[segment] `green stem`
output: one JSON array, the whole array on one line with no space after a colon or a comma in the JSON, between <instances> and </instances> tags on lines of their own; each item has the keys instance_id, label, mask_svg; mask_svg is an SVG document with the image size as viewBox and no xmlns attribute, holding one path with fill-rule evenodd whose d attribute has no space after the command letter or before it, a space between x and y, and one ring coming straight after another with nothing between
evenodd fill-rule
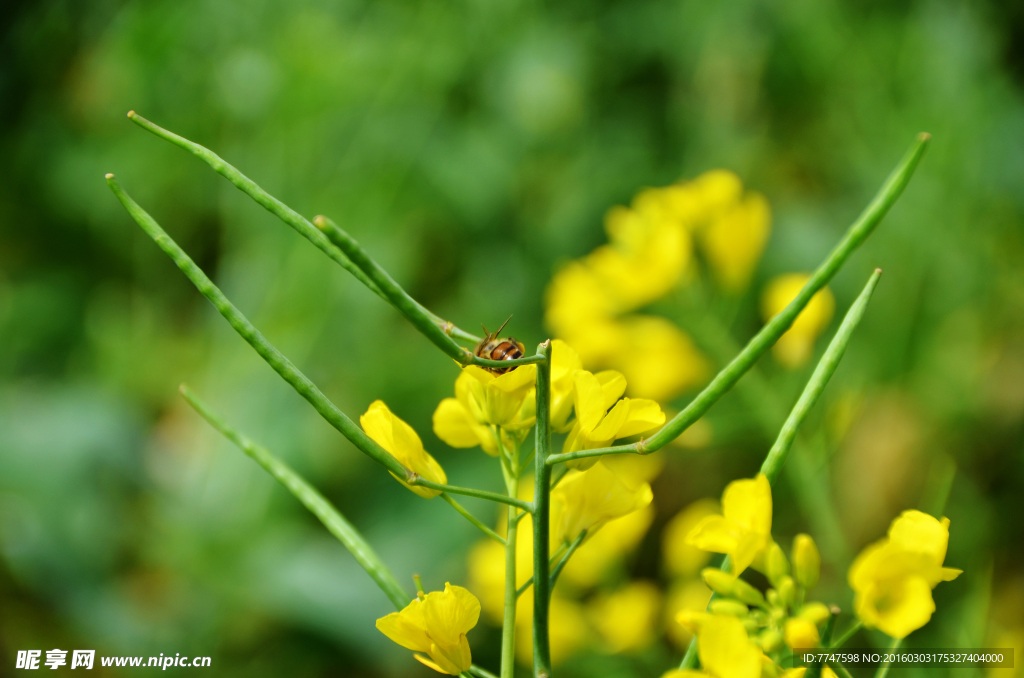
<instances>
[{"instance_id":1,"label":"green stem","mask_svg":"<svg viewBox=\"0 0 1024 678\"><path fill-rule=\"evenodd\" d=\"M820 396L831 377L834 373L848 346L854 331L864 315L867 305L880 278L881 269L876 269L861 293L848 310L839 328L816 367L799 398L782 427L774 443L761 467L760 472L765 474L770 482L774 483L784 463L801 424Z\"/></svg>"},{"instance_id":2,"label":"green stem","mask_svg":"<svg viewBox=\"0 0 1024 678\"><path fill-rule=\"evenodd\" d=\"M305 218L268 193L241 172L208 149L171 132L130 110L128 118L151 133L188 151L199 158L262 206L298 232L372 291L385 300L390 301L382 290ZM447 334L468 341L479 342L480 338L463 331L423 309L437 326Z\"/></svg>"},{"instance_id":3,"label":"green stem","mask_svg":"<svg viewBox=\"0 0 1024 678\"><path fill-rule=\"evenodd\" d=\"M563 543L555 553L550 556L549 561L549 567L553 564L568 550L569 546ZM516 593L517 597L520 596L533 584L534 579L532 575L526 582L518 588ZM552 579L552 588L555 582Z\"/></svg>"},{"instance_id":4,"label":"green stem","mask_svg":"<svg viewBox=\"0 0 1024 678\"><path fill-rule=\"evenodd\" d=\"M550 678L551 672L548 619L550 598L549 549L550 507L550 485L551 467L547 462L551 446L550 407L550 366L551 344L549 340L540 344L537 352L549 359L537 365L536 400L535 486L533 524L534 574L533 639L534 678Z\"/></svg>"},{"instance_id":5,"label":"green stem","mask_svg":"<svg viewBox=\"0 0 1024 678\"><path fill-rule=\"evenodd\" d=\"M471 667L467 673L478 677L479 678L498 678L498 677L476 665L471 665Z\"/></svg>"},{"instance_id":6,"label":"green stem","mask_svg":"<svg viewBox=\"0 0 1024 678\"><path fill-rule=\"evenodd\" d=\"M381 291L389 302L407 318L418 330L447 355L462 364L468 364L473 356L472 352L458 345L430 316L421 305L417 302L380 266L367 253L357 241L328 218L321 215L313 218L313 224L363 272Z\"/></svg>"},{"instance_id":7,"label":"green stem","mask_svg":"<svg viewBox=\"0 0 1024 678\"><path fill-rule=\"evenodd\" d=\"M450 505L468 521L479 529L488 536L503 544L507 541L470 513L448 494L443 491L440 495L443 500Z\"/></svg>"},{"instance_id":8,"label":"green stem","mask_svg":"<svg viewBox=\"0 0 1024 678\"><path fill-rule=\"evenodd\" d=\"M875 674L875 678L885 678L890 668L891 662L885 660L879 667ZM896 651L902 642L902 639L893 639L887 652L892 653Z\"/></svg>"},{"instance_id":9,"label":"green stem","mask_svg":"<svg viewBox=\"0 0 1024 678\"><path fill-rule=\"evenodd\" d=\"M324 525L346 548L399 610L407 606L411 599L363 536L315 489L289 467L264 448L257 445L231 427L217 415L193 392L183 384L179 390L192 407L209 423L275 478L321 521Z\"/></svg>"},{"instance_id":10,"label":"green stem","mask_svg":"<svg viewBox=\"0 0 1024 678\"><path fill-rule=\"evenodd\" d=\"M884 183L874 198L848 230L846 234L789 305L766 324L748 343L744 348L689 404L650 439L638 443L553 455L547 460L553 464L586 457L628 453L649 453L657 450L673 440L708 411L778 339L786 331L815 294L826 286L850 256L872 232L898 198L908 183L922 156L930 136L922 133Z\"/></svg>"},{"instance_id":11,"label":"green stem","mask_svg":"<svg viewBox=\"0 0 1024 678\"><path fill-rule=\"evenodd\" d=\"M855 633L861 629L863 625L861 621L858 620L836 640L829 645L830 648L841 648Z\"/></svg>"},{"instance_id":12,"label":"green stem","mask_svg":"<svg viewBox=\"0 0 1024 678\"><path fill-rule=\"evenodd\" d=\"M501 678L513 678L515 667L515 658L514 653L517 598L516 575L516 563L517 533L518 524L516 513L517 509L513 506L509 506L507 517L507 530L505 542L505 570L504 607L502 631L500 672ZM508 483L508 492L510 497L515 497L518 493L518 476L513 474Z\"/></svg>"},{"instance_id":13,"label":"green stem","mask_svg":"<svg viewBox=\"0 0 1024 678\"><path fill-rule=\"evenodd\" d=\"M112 174L106 174L106 180L111 189L134 220L174 262L196 287L214 306L244 340L290 385L316 409L319 414L359 449L403 480L409 480L413 474L365 433L330 401L318 388L275 347L265 338L237 308L233 306L221 291L150 216L122 190Z\"/></svg>"},{"instance_id":14,"label":"green stem","mask_svg":"<svg viewBox=\"0 0 1024 678\"><path fill-rule=\"evenodd\" d=\"M517 498L482 490L437 483L417 475L406 483L409 485L419 486L448 493L478 498L514 506L528 512L533 512L533 504Z\"/></svg>"},{"instance_id":15,"label":"green stem","mask_svg":"<svg viewBox=\"0 0 1024 678\"><path fill-rule=\"evenodd\" d=\"M553 590L559 576L571 557L576 551L586 538L587 530L583 530L571 544L565 554L550 575L550 588Z\"/></svg>"}]
</instances>

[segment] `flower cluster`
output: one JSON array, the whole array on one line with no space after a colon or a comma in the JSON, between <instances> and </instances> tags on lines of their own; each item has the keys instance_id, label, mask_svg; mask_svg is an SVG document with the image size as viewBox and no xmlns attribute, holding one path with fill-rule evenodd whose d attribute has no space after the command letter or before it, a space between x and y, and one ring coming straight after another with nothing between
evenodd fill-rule
<instances>
[{"instance_id":1,"label":"flower cluster","mask_svg":"<svg viewBox=\"0 0 1024 678\"><path fill-rule=\"evenodd\" d=\"M822 561L813 539L807 534L796 535L789 558L771 536L772 508L771 488L764 474L753 478L734 481L727 486L722 498L722 514L708 514L693 526L685 541L700 550L728 554L729 571L712 568L701 570L702 579L719 596L710 602L707 611L686 609L677 614L677 623L698 637L698 654L706 676L791 676L776 664L783 650L818 648L822 641L819 630L838 609L807 599L807 593L817 585ZM902 638L927 623L935 608L930 592L941 581L949 581L960 574L960 570L943 567L948 540L949 519L940 520L916 510L908 510L893 522L886 538L864 549L849 570L849 582L855 593L854 609L864 626L880 629L894 638ZM750 566L765 574L771 586L764 593L739 576ZM668 674L674 678L686 678L696 672L679 671Z\"/></svg>"},{"instance_id":2,"label":"flower cluster","mask_svg":"<svg viewBox=\"0 0 1024 678\"><path fill-rule=\"evenodd\" d=\"M469 669L472 663L471 652L466 633L476 626L480 612L480 604L477 598L465 588L446 583L444 591L421 594L401 611L392 613L376 621L376 628L396 643L419 654L414 655L417 660L438 672L456 675Z\"/></svg>"},{"instance_id":3,"label":"flower cluster","mask_svg":"<svg viewBox=\"0 0 1024 678\"><path fill-rule=\"evenodd\" d=\"M642 311L680 286L697 279L701 259L714 283L729 297L745 291L767 243L771 221L770 208L762 195L744 191L740 179L731 172L714 169L691 181L640 191L629 207L617 206L606 214L605 227L609 242L581 258L567 263L555 274L547 290L545 322L554 333L576 347L586 367L612 367L626 376L632 393L662 402L705 381L709 366L687 333L665 317ZM774 354L786 367L805 363L815 340L830 322L834 303L827 289L821 291L782 340ZM763 290L762 309L766 321L779 312L793 299L807 278L801 274L787 274L774 280Z\"/></svg>"}]
</instances>

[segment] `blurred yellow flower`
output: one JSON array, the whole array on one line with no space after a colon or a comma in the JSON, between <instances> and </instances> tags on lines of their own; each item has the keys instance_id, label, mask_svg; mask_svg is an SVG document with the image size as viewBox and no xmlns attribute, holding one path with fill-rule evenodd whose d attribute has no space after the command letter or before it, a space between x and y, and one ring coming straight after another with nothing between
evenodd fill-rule
<instances>
[{"instance_id":1,"label":"blurred yellow flower","mask_svg":"<svg viewBox=\"0 0 1024 678\"><path fill-rule=\"evenodd\" d=\"M596 597L588 606L588 616L592 625L599 633L604 641L603 647L613 654L643 649L655 640L661 602L661 593L652 583L644 581L635 581L612 593Z\"/></svg>"},{"instance_id":2,"label":"blurred yellow flower","mask_svg":"<svg viewBox=\"0 0 1024 678\"><path fill-rule=\"evenodd\" d=\"M659 401L666 401L682 391L702 384L707 378L710 370L708 362L696 347L688 335L673 323L662 317L646 315L633 315L622 319L621 324L623 334L624 348L612 366L622 371L630 385L630 393Z\"/></svg>"},{"instance_id":3,"label":"blurred yellow flower","mask_svg":"<svg viewBox=\"0 0 1024 678\"><path fill-rule=\"evenodd\" d=\"M584 530L590 535L607 522L641 509L650 504L653 497L650 485L646 483L630 485L600 462L585 471L570 471L551 493L551 535L554 544L570 542Z\"/></svg>"},{"instance_id":4,"label":"blurred yellow flower","mask_svg":"<svg viewBox=\"0 0 1024 678\"><path fill-rule=\"evenodd\" d=\"M761 674L762 660L762 652L749 638L742 621L733 616L685 611L678 616L678 621L697 635L698 656L700 660L703 673L714 678L759 678Z\"/></svg>"},{"instance_id":5,"label":"blurred yellow flower","mask_svg":"<svg viewBox=\"0 0 1024 678\"><path fill-rule=\"evenodd\" d=\"M662 534L662 552L665 569L669 575L688 578L696 576L708 562L711 556L709 552L696 547L687 541L688 536L704 518L717 514L720 510L719 503L712 499L703 499L692 503L669 521Z\"/></svg>"},{"instance_id":6,"label":"blurred yellow flower","mask_svg":"<svg viewBox=\"0 0 1024 678\"><path fill-rule=\"evenodd\" d=\"M505 550L503 545L491 539L485 539L476 543L470 550L467 561L467 572L470 586L476 591L487 619L500 627L503 620L505 568ZM526 517L518 523L516 538L516 587L521 587L532 577L533 563L532 522ZM499 534L506 534L506 513L503 512L497 528ZM519 498L529 501L532 497L521 491ZM531 597L531 589L527 589L520 599Z\"/></svg>"},{"instance_id":7,"label":"blurred yellow flower","mask_svg":"<svg viewBox=\"0 0 1024 678\"><path fill-rule=\"evenodd\" d=\"M731 559L731 573L737 577L759 557L763 555L771 543L772 505L771 487L764 474L758 474L755 478L733 481L726 488L722 497L723 515L711 515L702 519L687 538L688 543L702 550L728 554Z\"/></svg>"},{"instance_id":8,"label":"blurred yellow flower","mask_svg":"<svg viewBox=\"0 0 1024 678\"><path fill-rule=\"evenodd\" d=\"M689 579L674 585L667 598L665 608L665 620L666 632L670 639L681 649L685 649L689 644L693 636L692 632L677 621L679 614L684 611L697 612L705 611L711 598L712 592L701 579Z\"/></svg>"},{"instance_id":9,"label":"blurred yellow flower","mask_svg":"<svg viewBox=\"0 0 1024 678\"><path fill-rule=\"evenodd\" d=\"M787 620L784 627L784 637L786 645L792 649L812 649L818 646L820 639L817 627L812 621L799 617L795 617Z\"/></svg>"},{"instance_id":10,"label":"blurred yellow flower","mask_svg":"<svg viewBox=\"0 0 1024 678\"><path fill-rule=\"evenodd\" d=\"M826 287L815 294L797 317L788 331L781 336L773 348L773 354L780 363L789 368L802 366L811 357L816 339L828 327L833 315L835 303L831 291ZM766 322L786 308L810 279L809 275L801 273L792 273L779 276L769 282L762 295L761 305L762 315Z\"/></svg>"},{"instance_id":11,"label":"blurred yellow flower","mask_svg":"<svg viewBox=\"0 0 1024 678\"><path fill-rule=\"evenodd\" d=\"M576 420L565 441L563 451L568 452L605 447L611 444L614 440L646 432L663 425L666 416L658 404L653 400L622 398L627 383L622 375L611 370L595 375L584 370L574 372L574 402ZM597 462L595 457L571 461L568 465L575 468L588 468Z\"/></svg>"},{"instance_id":12,"label":"blurred yellow flower","mask_svg":"<svg viewBox=\"0 0 1024 678\"><path fill-rule=\"evenodd\" d=\"M507 431L517 431L530 428L535 420L533 391L535 387L536 365L523 365L499 376L473 365L463 368L455 384L456 397L443 399L433 414L433 428L436 435L450 446L460 448L480 446L489 454L497 455L498 451L494 433L490 427L496 426Z\"/></svg>"},{"instance_id":13,"label":"blurred yellow flower","mask_svg":"<svg viewBox=\"0 0 1024 678\"><path fill-rule=\"evenodd\" d=\"M588 588L597 584L607 574L611 567L634 549L643 538L653 521L655 514L653 506L648 505L623 517L609 521L581 545L564 567L561 576L561 580L580 588Z\"/></svg>"},{"instance_id":14,"label":"blurred yellow flower","mask_svg":"<svg viewBox=\"0 0 1024 678\"><path fill-rule=\"evenodd\" d=\"M940 582L955 579L962 570L943 567L948 541L948 517L940 520L916 510L910 510L902 513L891 525L887 537L865 548L853 563L848 574L849 582L855 593L854 604L855 610L863 623L870 628L876 627L894 638L903 638L928 622L935 607L931 591Z\"/></svg>"},{"instance_id":15,"label":"blurred yellow flower","mask_svg":"<svg viewBox=\"0 0 1024 678\"><path fill-rule=\"evenodd\" d=\"M425 653L429 658L419 654L414 655L417 660L438 672L456 675L469 669L471 664L471 653L466 633L478 623L480 604L476 597L465 588L446 583L444 592L432 592L414 600L400 612L395 612L376 620L376 627L387 637L398 644L417 653Z\"/></svg>"},{"instance_id":16,"label":"blurred yellow flower","mask_svg":"<svg viewBox=\"0 0 1024 678\"><path fill-rule=\"evenodd\" d=\"M722 209L700 233L700 244L711 270L720 286L727 291L735 293L745 289L753 272L763 253L770 230L771 216L767 200L759 194L750 194L745 198Z\"/></svg>"},{"instance_id":17,"label":"blurred yellow flower","mask_svg":"<svg viewBox=\"0 0 1024 678\"><path fill-rule=\"evenodd\" d=\"M391 412L383 401L377 399L360 418L360 424L366 434L383 448L403 465L425 479L442 484L448 483L445 472L432 456L426 452L418 435L408 424ZM426 498L433 498L441 492L418 486L410 486L393 473L391 475L416 494Z\"/></svg>"}]
</instances>

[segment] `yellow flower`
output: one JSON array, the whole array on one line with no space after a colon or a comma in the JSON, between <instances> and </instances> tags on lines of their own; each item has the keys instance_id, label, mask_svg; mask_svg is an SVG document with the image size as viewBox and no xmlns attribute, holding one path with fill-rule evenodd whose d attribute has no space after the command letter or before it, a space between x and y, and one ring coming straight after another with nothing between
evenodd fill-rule
<instances>
[{"instance_id":1,"label":"yellow flower","mask_svg":"<svg viewBox=\"0 0 1024 678\"><path fill-rule=\"evenodd\" d=\"M415 599L404 609L376 620L376 627L391 640L404 647L418 653L426 653L429 658L419 654L414 655L417 660L438 672L456 675L469 669L471 664L471 651L465 634L477 624L480 611L480 604L476 597L465 588L446 583L445 590L432 592L420 599Z\"/></svg>"},{"instance_id":2,"label":"yellow flower","mask_svg":"<svg viewBox=\"0 0 1024 678\"><path fill-rule=\"evenodd\" d=\"M520 431L530 428L535 420L533 393L536 379L536 365L521 366L501 375L495 375L488 371L472 365L463 368L455 384L456 397L443 399L433 414L433 428L436 435L452 447L462 448L480 446L489 454L496 456L498 452L497 444L490 426L496 426L506 431Z\"/></svg>"},{"instance_id":3,"label":"yellow flower","mask_svg":"<svg viewBox=\"0 0 1024 678\"><path fill-rule=\"evenodd\" d=\"M772 501L770 484L762 473L753 478L734 481L727 486L722 497L723 515L706 516L693 530L687 540L691 545L706 551L729 554L731 560L731 573L737 577L760 556L764 554L771 543Z\"/></svg>"},{"instance_id":4,"label":"yellow flower","mask_svg":"<svg viewBox=\"0 0 1024 678\"><path fill-rule=\"evenodd\" d=\"M689 535L698 524L706 517L717 514L720 509L717 501L710 499L702 499L691 504L673 518L665 527L662 538L662 551L665 568L671 576L694 577L707 564L711 556L707 551L698 548L686 541Z\"/></svg>"},{"instance_id":5,"label":"yellow flower","mask_svg":"<svg viewBox=\"0 0 1024 678\"><path fill-rule=\"evenodd\" d=\"M606 447L615 440L649 431L662 425L666 416L654 400L621 398L626 386L625 378L619 372L607 371L595 375L584 370L574 372L574 403L576 415L576 422L569 433L563 447L565 452ZM575 468L588 468L596 462L596 458L585 458L568 463Z\"/></svg>"},{"instance_id":6,"label":"yellow flower","mask_svg":"<svg viewBox=\"0 0 1024 678\"><path fill-rule=\"evenodd\" d=\"M425 479L442 484L447 484L447 478L442 468L430 454L426 452L418 435L408 424L391 412L383 401L377 399L360 418L360 424L366 434L383 448L403 465ZM417 486L410 486L393 473L391 475L416 494L426 498L438 496L439 491Z\"/></svg>"},{"instance_id":7,"label":"yellow flower","mask_svg":"<svg viewBox=\"0 0 1024 678\"><path fill-rule=\"evenodd\" d=\"M916 510L909 510L901 514L891 525L887 537L865 548L853 563L848 574L849 582L855 593L854 608L866 627L876 627L894 638L902 638L926 624L935 608L931 592L939 582L955 579L962 570L943 567L948 541L948 518L940 520Z\"/></svg>"},{"instance_id":8,"label":"yellow flower","mask_svg":"<svg viewBox=\"0 0 1024 678\"><path fill-rule=\"evenodd\" d=\"M602 464L598 463L585 472L571 471L551 493L551 533L553 543L558 544L572 541L585 529L590 535L604 524L643 508L651 503L653 496L649 483L630 485Z\"/></svg>"},{"instance_id":9,"label":"yellow flower","mask_svg":"<svg viewBox=\"0 0 1024 678\"><path fill-rule=\"evenodd\" d=\"M759 678L761 674L762 652L749 638L741 620L733 616L684 611L678 616L678 621L697 635L698 641L698 654L704 674L716 678Z\"/></svg>"},{"instance_id":10,"label":"yellow flower","mask_svg":"<svg viewBox=\"0 0 1024 678\"><path fill-rule=\"evenodd\" d=\"M590 603L588 611L591 622L603 638L605 648L612 653L627 652L644 648L655 640L655 629L661 602L661 593L651 582L636 581L610 594L598 597Z\"/></svg>"},{"instance_id":11,"label":"yellow flower","mask_svg":"<svg viewBox=\"0 0 1024 678\"><path fill-rule=\"evenodd\" d=\"M793 649L812 649L818 646L820 639L817 627L812 621L799 617L787 619L784 628L784 636L786 645Z\"/></svg>"},{"instance_id":12,"label":"yellow flower","mask_svg":"<svg viewBox=\"0 0 1024 678\"><path fill-rule=\"evenodd\" d=\"M729 206L713 217L710 224L701 231L701 246L707 260L721 287L730 292L740 292L745 288L764 250L770 230L771 215L767 201L760 194L750 194L743 200Z\"/></svg>"},{"instance_id":13,"label":"yellow flower","mask_svg":"<svg viewBox=\"0 0 1024 678\"><path fill-rule=\"evenodd\" d=\"M666 632L670 639L681 649L685 649L689 644L693 635L691 630L676 621L681 612L687 611L694 612L703 612L707 608L712 592L701 579L690 579L676 585L671 589L667 599L665 612Z\"/></svg>"},{"instance_id":14,"label":"yellow flower","mask_svg":"<svg viewBox=\"0 0 1024 678\"><path fill-rule=\"evenodd\" d=\"M773 353L777 360L787 367L794 368L803 364L811 357L816 339L827 327L832 318L835 304L833 295L827 287L816 293L794 321L789 330L780 337L773 348ZM764 319L768 321L787 307L811 277L801 273L792 273L779 276L770 281L763 293L761 306Z\"/></svg>"}]
</instances>

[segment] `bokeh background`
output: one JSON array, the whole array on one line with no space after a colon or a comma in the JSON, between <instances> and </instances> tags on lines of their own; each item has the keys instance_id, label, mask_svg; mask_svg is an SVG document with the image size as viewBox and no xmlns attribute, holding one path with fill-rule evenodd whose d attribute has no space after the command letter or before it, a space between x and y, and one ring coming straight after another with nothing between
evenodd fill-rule
<instances>
[{"instance_id":1,"label":"bokeh background","mask_svg":"<svg viewBox=\"0 0 1024 678\"><path fill-rule=\"evenodd\" d=\"M948 563L967 574L935 591L939 612L911 641L921 647L1024 644L1024 143L1024 10L1011 1L902 0L898 2L644 0L640 2L418 1L45 0L7 3L0 22L0 674L9 675L18 648L95 648L99 653L212 655L211 676L430 676L373 628L390 605L344 549L292 498L187 408L175 388L186 381L239 428L296 466L364 532L403 582L419 571L430 588L466 581L466 553L480 535L446 506L405 491L331 429L248 348L122 210L102 181L108 170L153 214L254 322L350 416L380 397L417 428L454 483L501 489L497 465L478 450L450 450L432 434L429 415L451 391L456 369L394 312L306 242L193 157L134 126L124 117L129 108L216 151L303 215L331 214L422 302L468 330L515 314L509 329L530 346L543 338L543 292L558 266L604 243L603 216L645 186L661 186L712 168L730 168L771 203L774 228L764 257L728 328L737 343L758 329L757 290L774 274L814 268L920 131L930 131L934 141L909 189L876 234L831 285L841 315L875 265L886 273L844 363L808 423L827 468L811 478L837 518L829 528L785 479L775 491L777 540L808 530L822 543L826 567L820 596L850 609L844 570L857 549L880 536L899 510L928 504L946 469L957 468L945 512L953 520ZM755 472L772 439L738 391L708 415L706 440L664 451L653 527L601 586L641 578L666 591L660 530L681 508ZM593 629L587 645L562 671L563 675L658 676L682 655L673 642L654 636L646 648L610 657ZM786 412L811 367L785 371L767 355L757 367L776 411ZM478 663L496 669L497 631L483 624L470 635ZM495 509L469 500L467 506L490 521ZM700 346L713 363L721 346Z\"/></svg>"}]
</instances>

